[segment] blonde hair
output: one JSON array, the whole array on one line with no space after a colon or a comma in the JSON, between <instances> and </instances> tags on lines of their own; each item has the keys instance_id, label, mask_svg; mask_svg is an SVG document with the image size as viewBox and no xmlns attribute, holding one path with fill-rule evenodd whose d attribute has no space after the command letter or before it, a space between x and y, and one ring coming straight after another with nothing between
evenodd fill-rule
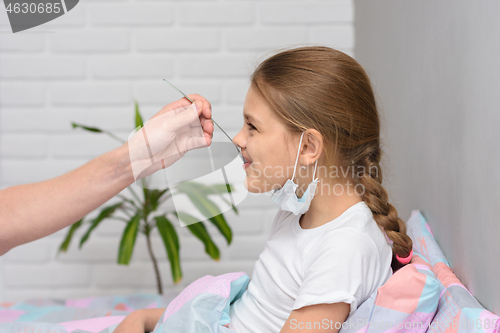
<instances>
[{"instance_id":1,"label":"blonde hair","mask_svg":"<svg viewBox=\"0 0 500 333\"><path fill-rule=\"evenodd\" d=\"M340 161L342 167L350 166L359 169L368 170L360 175L354 172L353 183L363 185L362 199L372 211L374 219L392 242L393 254L392 267L394 272L403 266L396 258L396 254L402 258L408 257L412 248L412 239L407 235L404 221L399 217L396 208L388 202L388 195L382 184L382 173L379 165L382 152L380 145L380 121L374 95L369 78L359 63L351 57L344 53L325 46L306 46L282 51L266 59L257 66L250 78L251 84L266 101L291 133L300 133L309 128L317 130L323 137L325 156L328 165L334 165L334 161Z\"/></svg>"}]
</instances>

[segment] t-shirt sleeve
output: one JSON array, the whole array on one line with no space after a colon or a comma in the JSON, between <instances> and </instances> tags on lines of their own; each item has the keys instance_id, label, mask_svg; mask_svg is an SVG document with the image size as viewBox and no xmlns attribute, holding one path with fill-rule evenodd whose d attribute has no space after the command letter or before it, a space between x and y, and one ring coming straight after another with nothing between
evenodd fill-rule
<instances>
[{"instance_id":1,"label":"t-shirt sleeve","mask_svg":"<svg viewBox=\"0 0 500 333\"><path fill-rule=\"evenodd\" d=\"M303 279L293 306L294 310L306 306L318 304L344 302L351 305L349 316L353 313L361 303L368 298L375 289L381 273L378 251L374 243L370 237L353 228L344 228L325 233L307 256L303 264Z\"/></svg>"}]
</instances>

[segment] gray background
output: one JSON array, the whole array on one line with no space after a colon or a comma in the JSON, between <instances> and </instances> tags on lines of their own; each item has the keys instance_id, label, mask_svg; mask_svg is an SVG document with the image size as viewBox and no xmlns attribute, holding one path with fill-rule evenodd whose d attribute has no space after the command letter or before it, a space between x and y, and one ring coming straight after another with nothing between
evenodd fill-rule
<instances>
[{"instance_id":1,"label":"gray background","mask_svg":"<svg viewBox=\"0 0 500 333\"><path fill-rule=\"evenodd\" d=\"M498 216L500 177L495 165L500 162L498 151L500 116L500 3L496 1L469 2L464 0L456 1L367 1L355 0L355 56L370 74L377 92L385 124L384 134L387 154L384 182L401 216L407 218L413 209L420 209L428 221L441 248L457 276L483 306L496 313L500 314L500 267L498 259L500 227Z\"/></svg>"}]
</instances>

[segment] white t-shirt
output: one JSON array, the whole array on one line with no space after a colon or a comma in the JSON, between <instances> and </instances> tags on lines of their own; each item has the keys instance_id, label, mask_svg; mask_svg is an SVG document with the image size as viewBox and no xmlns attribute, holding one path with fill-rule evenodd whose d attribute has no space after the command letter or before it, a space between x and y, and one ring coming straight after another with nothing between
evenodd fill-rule
<instances>
[{"instance_id":1,"label":"white t-shirt","mask_svg":"<svg viewBox=\"0 0 500 333\"><path fill-rule=\"evenodd\" d=\"M391 266L392 250L383 233L374 219L371 211L363 200L352 206L337 218L321 226L310 229L303 229L298 222L300 217L286 211L279 210L273 222L272 231L264 249L255 265L252 277L247 289L237 301L230 306L229 316L231 320L229 328L238 333L276 333L280 331L293 310L316 304L344 302L350 304L350 314L391 277L393 272Z\"/></svg>"}]
</instances>

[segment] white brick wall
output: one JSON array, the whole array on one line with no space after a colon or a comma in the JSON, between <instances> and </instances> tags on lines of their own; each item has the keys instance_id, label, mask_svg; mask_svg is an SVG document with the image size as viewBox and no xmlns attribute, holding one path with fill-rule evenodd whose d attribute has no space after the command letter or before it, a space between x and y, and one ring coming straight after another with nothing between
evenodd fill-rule
<instances>
[{"instance_id":1,"label":"white brick wall","mask_svg":"<svg viewBox=\"0 0 500 333\"><path fill-rule=\"evenodd\" d=\"M55 21L12 35L4 7L0 11L0 188L47 179L64 173L117 146L116 142L108 137L71 129L70 121L108 129L125 139L133 127L133 99L139 102L144 118L149 118L163 106L182 97L161 80L165 77L188 93L200 93L212 102L214 119L234 136L242 125L242 106L248 85L248 76L264 54L274 49L313 43L327 45L352 54L354 41L353 20L353 4L351 0L293 1L228 1L216 0L194 1L108 1L86 0ZM124 223L118 221L105 221L80 251L76 248L82 231L77 233L68 253L56 257L57 248L68 230L62 230L43 239L15 248L0 259L0 301L16 301L34 297L83 297L91 295L125 294L133 292L156 292L155 279L143 236L139 234L130 267L116 265L118 245ZM165 290L178 291L202 275L244 270L251 276L254 264L264 247L277 207L267 197L250 195L239 207L240 215L229 212L225 214L233 231L233 242L229 247L212 224L206 226L221 250L221 262L214 262L205 254L202 244L185 228L176 227L180 236L183 279L180 285L173 285L165 250L158 235L154 235L153 244L159 263Z\"/></svg>"}]
</instances>

